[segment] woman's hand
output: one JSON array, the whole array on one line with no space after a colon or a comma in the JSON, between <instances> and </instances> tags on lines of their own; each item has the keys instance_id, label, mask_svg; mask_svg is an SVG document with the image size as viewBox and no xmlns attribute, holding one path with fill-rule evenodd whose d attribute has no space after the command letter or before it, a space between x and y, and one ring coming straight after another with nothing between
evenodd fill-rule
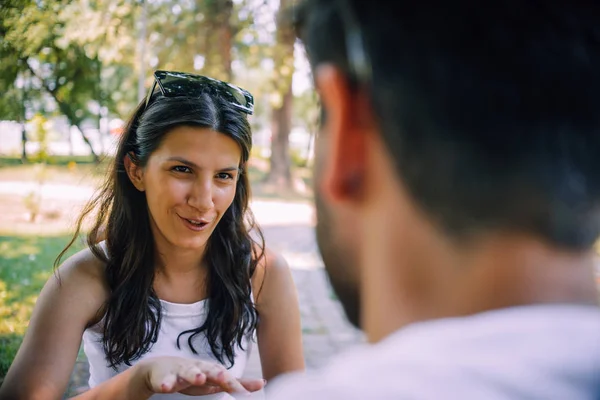
<instances>
[{"instance_id":1,"label":"woman's hand","mask_svg":"<svg viewBox=\"0 0 600 400\"><path fill-rule=\"evenodd\" d=\"M248 380L237 380L226 368L219 364L211 362L175 357L152 357L137 364L139 378L144 380L147 388L151 393L171 393L180 392L184 394L196 396L223 392L248 394L262 389L266 382L260 379Z\"/></svg>"}]
</instances>

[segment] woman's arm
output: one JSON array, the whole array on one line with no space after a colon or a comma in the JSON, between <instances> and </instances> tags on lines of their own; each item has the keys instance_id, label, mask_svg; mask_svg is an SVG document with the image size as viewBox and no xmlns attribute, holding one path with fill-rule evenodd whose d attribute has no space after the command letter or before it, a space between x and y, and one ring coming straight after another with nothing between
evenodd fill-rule
<instances>
[{"instance_id":1,"label":"woman's arm","mask_svg":"<svg viewBox=\"0 0 600 400\"><path fill-rule=\"evenodd\" d=\"M300 315L297 293L289 267L283 257L266 249L265 255L258 266L253 281L253 290L255 294L256 307L260 316L260 320L257 330L258 345L264 379L269 380L281 374L304 369L304 363Z\"/></svg>"},{"instance_id":2,"label":"woman's arm","mask_svg":"<svg viewBox=\"0 0 600 400\"><path fill-rule=\"evenodd\" d=\"M66 260L57 273L52 275L43 288L34 308L27 332L0 390L0 399L60 399L65 391L80 347L83 332L88 324L98 317L101 308L105 301L107 291L103 284L102 265L87 248Z\"/></svg>"}]
</instances>

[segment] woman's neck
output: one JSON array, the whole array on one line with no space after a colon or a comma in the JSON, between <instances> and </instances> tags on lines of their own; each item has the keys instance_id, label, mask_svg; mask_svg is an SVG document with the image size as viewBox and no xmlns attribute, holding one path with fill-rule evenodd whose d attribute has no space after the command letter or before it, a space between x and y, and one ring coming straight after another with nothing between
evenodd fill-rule
<instances>
[{"instance_id":1,"label":"woman's neck","mask_svg":"<svg viewBox=\"0 0 600 400\"><path fill-rule=\"evenodd\" d=\"M206 248L198 249L184 249L173 246L167 243L161 243L161 241L156 241L156 255L157 269L167 276L174 276L187 275L195 273L204 266L204 257Z\"/></svg>"},{"instance_id":2,"label":"woman's neck","mask_svg":"<svg viewBox=\"0 0 600 400\"><path fill-rule=\"evenodd\" d=\"M207 275L208 271L204 262L204 258L205 248L201 251L184 249L178 248L167 243L156 242L157 258L156 272L153 285L156 293L160 299L176 303L194 303L207 297L206 284Z\"/></svg>"},{"instance_id":3,"label":"woman's neck","mask_svg":"<svg viewBox=\"0 0 600 400\"><path fill-rule=\"evenodd\" d=\"M206 244L200 248L185 248L173 245L167 239L154 229L154 238L156 257L156 269L167 277L188 276L198 273L201 268L205 265L204 258L206 251Z\"/></svg>"}]
</instances>

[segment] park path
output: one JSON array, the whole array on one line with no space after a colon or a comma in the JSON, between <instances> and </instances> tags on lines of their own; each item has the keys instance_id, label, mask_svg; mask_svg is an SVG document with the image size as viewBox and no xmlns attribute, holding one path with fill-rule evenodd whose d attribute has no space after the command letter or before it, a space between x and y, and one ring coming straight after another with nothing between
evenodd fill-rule
<instances>
[{"instance_id":1,"label":"park path","mask_svg":"<svg viewBox=\"0 0 600 400\"><path fill-rule=\"evenodd\" d=\"M352 327L344 318L342 307L336 299L328 282L318 251L313 227L314 213L312 205L305 203L293 203L277 201L255 201L251 206L263 231L268 246L283 255L289 263L298 292L301 312L304 351L307 369L313 369L322 366L334 355L363 340L361 333ZM86 358L81 354L78 360L70 382L68 395L75 394L87 388L88 370ZM249 377L261 377L261 372L259 355L255 346L250 358L244 376Z\"/></svg>"}]
</instances>

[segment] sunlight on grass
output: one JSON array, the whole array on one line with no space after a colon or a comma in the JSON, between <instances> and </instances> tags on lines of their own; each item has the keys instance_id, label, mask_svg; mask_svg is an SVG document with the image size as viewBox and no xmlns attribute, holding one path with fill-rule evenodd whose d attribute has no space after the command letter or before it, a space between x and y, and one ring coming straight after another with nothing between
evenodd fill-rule
<instances>
[{"instance_id":1,"label":"sunlight on grass","mask_svg":"<svg viewBox=\"0 0 600 400\"><path fill-rule=\"evenodd\" d=\"M23 243L15 244L14 242L6 241L2 241L0 244L0 253L3 259L13 259L25 256L29 257L34 256L39 253L39 247L37 247L31 243Z\"/></svg>"}]
</instances>

